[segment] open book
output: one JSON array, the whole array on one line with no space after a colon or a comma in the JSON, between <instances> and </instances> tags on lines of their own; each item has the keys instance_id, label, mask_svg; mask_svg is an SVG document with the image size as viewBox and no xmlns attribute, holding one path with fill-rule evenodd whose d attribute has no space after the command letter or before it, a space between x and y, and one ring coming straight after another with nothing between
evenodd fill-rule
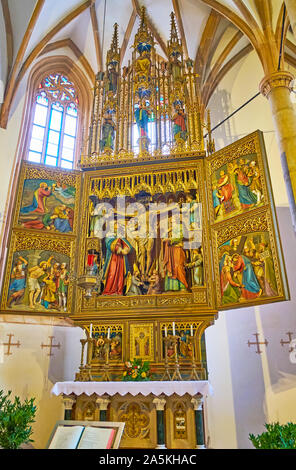
<instances>
[{"instance_id":1,"label":"open book","mask_svg":"<svg viewBox=\"0 0 296 470\"><path fill-rule=\"evenodd\" d=\"M59 425L56 429L48 449L111 449L115 436L116 432L115 428L107 427L83 426L64 425Z\"/></svg>"}]
</instances>

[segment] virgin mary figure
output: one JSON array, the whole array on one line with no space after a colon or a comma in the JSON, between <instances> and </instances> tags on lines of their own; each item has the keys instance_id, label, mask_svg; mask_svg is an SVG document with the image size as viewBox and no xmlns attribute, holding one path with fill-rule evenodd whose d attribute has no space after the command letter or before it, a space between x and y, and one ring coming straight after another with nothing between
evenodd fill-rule
<instances>
[{"instance_id":1,"label":"virgin mary figure","mask_svg":"<svg viewBox=\"0 0 296 470\"><path fill-rule=\"evenodd\" d=\"M132 250L131 244L124 238L119 238L114 235L105 238L106 250L106 258L103 270L103 281L105 285L102 295L123 295L126 278L130 270L128 259L128 255Z\"/></svg>"},{"instance_id":2,"label":"virgin mary figure","mask_svg":"<svg viewBox=\"0 0 296 470\"><path fill-rule=\"evenodd\" d=\"M247 300L250 300L258 297L262 294L262 290L255 274L251 261L245 256L237 253L232 256L233 269L235 273L241 273L242 277L242 297Z\"/></svg>"}]
</instances>

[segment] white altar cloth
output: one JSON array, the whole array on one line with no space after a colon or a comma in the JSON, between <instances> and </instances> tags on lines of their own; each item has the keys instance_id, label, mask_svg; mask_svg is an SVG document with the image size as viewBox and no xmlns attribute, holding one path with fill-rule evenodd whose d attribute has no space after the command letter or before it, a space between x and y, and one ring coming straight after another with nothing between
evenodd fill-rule
<instances>
[{"instance_id":1,"label":"white altar cloth","mask_svg":"<svg viewBox=\"0 0 296 470\"><path fill-rule=\"evenodd\" d=\"M139 394L146 396L153 394L154 396L158 396L162 394L169 396L176 394L182 396L187 393L192 396L198 395L198 393L205 397L206 396L213 393L212 388L208 381L160 381L126 382L101 382L97 381L89 382L67 381L63 382L57 382L52 388L51 393L57 396L61 394L68 395L74 394L77 396L84 394L90 396L93 394L100 396L105 394L112 396L118 393L122 396L129 394L135 396Z\"/></svg>"}]
</instances>

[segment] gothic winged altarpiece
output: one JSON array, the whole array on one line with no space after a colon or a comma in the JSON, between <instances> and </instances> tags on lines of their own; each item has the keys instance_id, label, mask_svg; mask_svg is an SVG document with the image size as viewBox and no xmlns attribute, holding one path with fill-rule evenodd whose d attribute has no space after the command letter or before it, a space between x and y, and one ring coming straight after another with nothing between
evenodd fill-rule
<instances>
[{"instance_id":1,"label":"gothic winged altarpiece","mask_svg":"<svg viewBox=\"0 0 296 470\"><path fill-rule=\"evenodd\" d=\"M154 38L149 30L143 8L130 64L121 70L116 25L111 46L107 55L106 72L97 74L94 90L94 100L89 132L84 141L78 171L67 171L23 162L20 174L1 302L1 311L17 313L68 316L87 333L82 348L87 344L87 366L82 363L76 381L121 380L127 360L149 361L153 379L207 380L204 330L215 321L218 311L277 301L287 300L289 296L262 134L259 130L215 153L209 119L204 118L193 62L184 58L173 15L171 22L171 36L168 42L168 61L164 61L156 54ZM115 420L133 413L142 416L138 429L126 425L125 438L130 447L132 438L148 440L150 400L137 403L118 401L118 410L112 414ZM184 424L188 418L184 402L172 402L171 411L175 439L187 439L188 430ZM96 418L93 405L86 405L92 419ZM79 419L89 419L87 413L80 410ZM206 131L208 136L205 144L203 135Z\"/></svg>"}]
</instances>

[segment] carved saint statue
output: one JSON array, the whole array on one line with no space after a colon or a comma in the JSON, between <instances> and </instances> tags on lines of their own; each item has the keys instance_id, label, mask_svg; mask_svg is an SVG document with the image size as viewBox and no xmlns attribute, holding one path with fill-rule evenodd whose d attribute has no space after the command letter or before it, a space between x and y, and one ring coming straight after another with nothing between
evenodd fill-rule
<instances>
[{"instance_id":1,"label":"carved saint statue","mask_svg":"<svg viewBox=\"0 0 296 470\"><path fill-rule=\"evenodd\" d=\"M102 127L102 138L100 141L100 151L102 152L107 149L114 149L115 125L114 120L113 122L112 113L107 112L104 116L104 119Z\"/></svg>"},{"instance_id":2,"label":"carved saint statue","mask_svg":"<svg viewBox=\"0 0 296 470\"><path fill-rule=\"evenodd\" d=\"M181 104L177 103L174 106L174 112L171 119L173 123L173 133L174 139L178 144L178 141L182 141L184 142L186 141L188 136L187 133L186 116L182 108Z\"/></svg>"}]
</instances>

